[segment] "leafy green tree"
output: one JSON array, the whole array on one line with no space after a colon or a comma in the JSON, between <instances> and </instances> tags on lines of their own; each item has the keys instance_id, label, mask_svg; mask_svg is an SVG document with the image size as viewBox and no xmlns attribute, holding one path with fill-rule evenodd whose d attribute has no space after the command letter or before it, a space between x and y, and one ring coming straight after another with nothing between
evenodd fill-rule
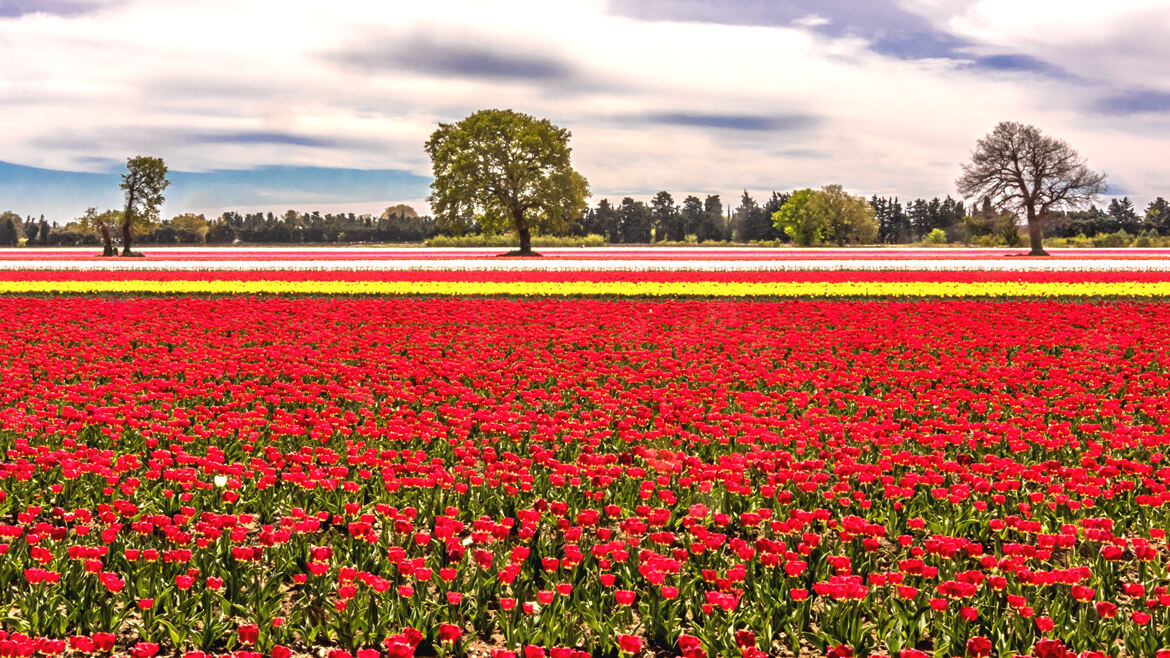
<instances>
[{"instance_id":1,"label":"leafy green tree","mask_svg":"<svg viewBox=\"0 0 1170 658\"><path fill-rule=\"evenodd\" d=\"M956 182L959 192L966 198L990 198L996 207L1022 215L1027 222L1031 247L1030 255L1039 256L1049 255L1043 248L1043 230L1051 215L1062 210L1075 210L1106 191L1105 175L1089 170L1081 157L1064 141L1045 135L1035 127L1013 122L1001 122L987 135L979 140L969 162L962 165L962 174Z\"/></svg>"},{"instance_id":2,"label":"leafy green tree","mask_svg":"<svg viewBox=\"0 0 1170 658\"><path fill-rule=\"evenodd\" d=\"M185 213L172 218L169 223L169 227L174 231L176 241L183 243L203 243L210 228L210 222L201 214Z\"/></svg>"},{"instance_id":3,"label":"leafy green tree","mask_svg":"<svg viewBox=\"0 0 1170 658\"><path fill-rule=\"evenodd\" d=\"M771 196L767 202L763 206L762 220L767 223L767 229L762 240L773 240L786 242L790 241L790 237L782 230L776 227L772 220L774 214L787 202L790 197L790 193L780 193L773 191Z\"/></svg>"},{"instance_id":4,"label":"leafy green tree","mask_svg":"<svg viewBox=\"0 0 1170 658\"><path fill-rule=\"evenodd\" d=\"M23 229L26 239L26 245L31 246L38 244L38 238L40 227L36 220L30 215L25 220L23 224Z\"/></svg>"},{"instance_id":5,"label":"leafy green tree","mask_svg":"<svg viewBox=\"0 0 1170 658\"><path fill-rule=\"evenodd\" d=\"M1146 207L1145 214L1145 222L1146 226L1161 235L1170 235L1170 202L1159 196Z\"/></svg>"},{"instance_id":6,"label":"leafy green tree","mask_svg":"<svg viewBox=\"0 0 1170 658\"><path fill-rule=\"evenodd\" d=\"M922 239L933 227L933 219L931 216L929 202L920 198L910 202L907 206L907 218L910 228L910 241Z\"/></svg>"},{"instance_id":7,"label":"leafy green tree","mask_svg":"<svg viewBox=\"0 0 1170 658\"><path fill-rule=\"evenodd\" d=\"M17 237L15 225L11 218L3 217L0 221L0 244L5 245L13 245L17 244Z\"/></svg>"},{"instance_id":8,"label":"leafy green tree","mask_svg":"<svg viewBox=\"0 0 1170 658\"><path fill-rule=\"evenodd\" d=\"M583 212L589 191L586 179L570 166L570 132L547 121L510 110L480 110L455 124L441 124L426 143L425 148L432 161L434 179L429 201L441 226L461 233L474 222L489 234L512 229L519 235L521 254L531 254L531 236L534 231L554 231L564 229L567 219Z\"/></svg>"},{"instance_id":9,"label":"leafy green tree","mask_svg":"<svg viewBox=\"0 0 1170 658\"><path fill-rule=\"evenodd\" d=\"M20 239L22 224L22 220L20 215L12 211L5 211L0 214L0 222L11 227L11 231L8 241L0 243L14 246L20 244Z\"/></svg>"},{"instance_id":10,"label":"leafy green tree","mask_svg":"<svg viewBox=\"0 0 1170 658\"><path fill-rule=\"evenodd\" d=\"M620 241L620 227L618 214L608 199L601 199L596 209L590 209L583 218L580 235L598 234L604 236L607 242L616 243Z\"/></svg>"},{"instance_id":11,"label":"leafy green tree","mask_svg":"<svg viewBox=\"0 0 1170 658\"><path fill-rule=\"evenodd\" d=\"M621 238L622 243L648 243L652 241L653 215L651 210L642 202L636 201L630 197L625 197L618 209Z\"/></svg>"},{"instance_id":12,"label":"leafy green tree","mask_svg":"<svg viewBox=\"0 0 1170 658\"><path fill-rule=\"evenodd\" d=\"M207 243L224 244L233 242L236 238L235 230L230 223L227 222L221 217L220 221L216 221L209 229L205 237Z\"/></svg>"},{"instance_id":13,"label":"leafy green tree","mask_svg":"<svg viewBox=\"0 0 1170 658\"><path fill-rule=\"evenodd\" d=\"M739 207L735 209L733 222L737 239L746 242L775 239L775 231L771 219L771 214L767 212L744 190Z\"/></svg>"},{"instance_id":14,"label":"leafy green tree","mask_svg":"<svg viewBox=\"0 0 1170 658\"><path fill-rule=\"evenodd\" d=\"M655 239L660 241L667 240L679 242L685 240L686 230L679 209L670 193L666 191L659 191L652 201L651 205L655 228Z\"/></svg>"},{"instance_id":15,"label":"leafy green tree","mask_svg":"<svg viewBox=\"0 0 1170 658\"><path fill-rule=\"evenodd\" d=\"M879 228L878 241L884 243L903 243L912 241L912 227L910 218L904 210L902 205L897 197L891 198L879 197L875 195L870 200L870 204L874 209Z\"/></svg>"},{"instance_id":16,"label":"leafy green tree","mask_svg":"<svg viewBox=\"0 0 1170 658\"><path fill-rule=\"evenodd\" d=\"M773 222L800 246L812 246L827 242L839 245L855 243L872 243L878 239L878 227L873 208L865 198L849 194L839 185L830 185L818 191L806 189L796 191L773 217Z\"/></svg>"},{"instance_id":17,"label":"leafy green tree","mask_svg":"<svg viewBox=\"0 0 1170 658\"><path fill-rule=\"evenodd\" d=\"M706 217L704 212L702 200L693 195L688 195L684 200L680 215L685 229L684 237L693 235L697 237L700 233Z\"/></svg>"},{"instance_id":18,"label":"leafy green tree","mask_svg":"<svg viewBox=\"0 0 1170 658\"><path fill-rule=\"evenodd\" d=\"M1138 233L1141 229L1142 219L1138 214L1132 203L1127 196L1120 200L1116 199L1111 200L1107 212L1116 222L1120 230L1132 234Z\"/></svg>"},{"instance_id":19,"label":"leafy green tree","mask_svg":"<svg viewBox=\"0 0 1170 658\"><path fill-rule=\"evenodd\" d=\"M1081 210L1070 212L1057 212L1051 213L1047 226L1051 228L1051 232L1058 237L1070 237L1080 235L1090 237L1100 234L1115 233L1122 229L1116 218L1092 204L1087 210Z\"/></svg>"},{"instance_id":20,"label":"leafy green tree","mask_svg":"<svg viewBox=\"0 0 1170 658\"><path fill-rule=\"evenodd\" d=\"M723 205L719 195L708 195L703 201L703 220L700 224L697 234L699 243L709 239L719 241L727 239L726 234L726 226L723 214Z\"/></svg>"},{"instance_id":21,"label":"leafy green tree","mask_svg":"<svg viewBox=\"0 0 1170 658\"><path fill-rule=\"evenodd\" d=\"M821 244L827 227L824 217L816 212L812 202L818 192L807 188L793 192L785 204L773 214L773 223L778 229L783 230L798 246L812 246Z\"/></svg>"},{"instance_id":22,"label":"leafy green tree","mask_svg":"<svg viewBox=\"0 0 1170 658\"><path fill-rule=\"evenodd\" d=\"M878 228L873 209L865 198L847 193L840 185L828 185L813 196L811 211L822 215L825 228L824 233L825 240L840 246L848 244L871 244L877 241Z\"/></svg>"},{"instance_id":23,"label":"leafy green tree","mask_svg":"<svg viewBox=\"0 0 1170 658\"><path fill-rule=\"evenodd\" d=\"M146 156L137 156L127 159L126 171L122 176L121 189L125 190L125 209L122 215L123 256L133 256L132 243L134 234L147 231L158 218L159 207L165 199L163 192L171 183L166 176L168 170L162 158Z\"/></svg>"},{"instance_id":24,"label":"leafy green tree","mask_svg":"<svg viewBox=\"0 0 1170 658\"><path fill-rule=\"evenodd\" d=\"M118 255L113 243L113 233L122 222L122 213L115 210L107 210L101 213L97 212L96 208L91 207L87 209L85 213L79 220L79 228L84 232L96 233L102 241L103 247L103 256L108 257Z\"/></svg>"}]
</instances>

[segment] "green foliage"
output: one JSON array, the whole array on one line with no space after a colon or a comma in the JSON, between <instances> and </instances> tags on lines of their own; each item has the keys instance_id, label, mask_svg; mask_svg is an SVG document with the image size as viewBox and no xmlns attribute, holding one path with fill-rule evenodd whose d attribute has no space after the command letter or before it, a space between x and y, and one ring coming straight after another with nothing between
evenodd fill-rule
<instances>
[{"instance_id":1,"label":"green foliage","mask_svg":"<svg viewBox=\"0 0 1170 658\"><path fill-rule=\"evenodd\" d=\"M999 240L1006 246L1011 247L1017 247L1022 244L1023 239L1013 218L1009 221L1001 223L998 233Z\"/></svg>"},{"instance_id":2,"label":"green foliage","mask_svg":"<svg viewBox=\"0 0 1170 658\"><path fill-rule=\"evenodd\" d=\"M518 237L515 233L503 233L501 234L480 234L457 236L438 235L426 240L425 247L451 248L476 247L508 247L516 244ZM537 247L601 247L607 244L605 237L596 233L583 236L536 236L532 238L532 246Z\"/></svg>"},{"instance_id":3,"label":"green foliage","mask_svg":"<svg viewBox=\"0 0 1170 658\"><path fill-rule=\"evenodd\" d=\"M1145 211L1145 225L1156 232L1161 235L1166 235L1170 234L1170 202L1159 195L1154 201L1150 202Z\"/></svg>"},{"instance_id":4,"label":"green foliage","mask_svg":"<svg viewBox=\"0 0 1170 658\"><path fill-rule=\"evenodd\" d=\"M939 228L935 228L928 234L924 238L922 242L927 245L943 245L947 243L947 236L945 231Z\"/></svg>"},{"instance_id":5,"label":"green foliage","mask_svg":"<svg viewBox=\"0 0 1170 658\"><path fill-rule=\"evenodd\" d=\"M20 243L21 232L20 230L22 221L20 215L11 211L4 211L0 216L0 245L7 245L14 246Z\"/></svg>"},{"instance_id":6,"label":"green foliage","mask_svg":"<svg viewBox=\"0 0 1170 658\"><path fill-rule=\"evenodd\" d=\"M134 235L148 231L154 223L158 221L158 210L165 199L163 192L171 183L166 177L168 170L162 158L146 156L138 156L127 159L127 171L123 174L120 186L125 192L126 201L122 219L123 256L132 255L131 244Z\"/></svg>"},{"instance_id":7,"label":"green foliage","mask_svg":"<svg viewBox=\"0 0 1170 658\"><path fill-rule=\"evenodd\" d=\"M823 216L826 228L825 237L826 241L841 246L848 244L871 244L877 241L878 233L878 226L873 209L865 198L849 194L839 185L830 185L825 187L813 197L812 209Z\"/></svg>"},{"instance_id":8,"label":"green foliage","mask_svg":"<svg viewBox=\"0 0 1170 658\"><path fill-rule=\"evenodd\" d=\"M29 220L23 224L23 229L26 239L26 244L31 245L38 244L38 237L40 230L40 225L29 216Z\"/></svg>"},{"instance_id":9,"label":"green foliage","mask_svg":"<svg viewBox=\"0 0 1170 658\"><path fill-rule=\"evenodd\" d=\"M653 211L645 204L630 197L624 197L618 209L621 241L625 243L638 243L643 244L652 242L652 234L654 223Z\"/></svg>"},{"instance_id":10,"label":"green foliage","mask_svg":"<svg viewBox=\"0 0 1170 658\"><path fill-rule=\"evenodd\" d=\"M1170 236L1161 236L1151 230L1136 236L1124 231L1118 231L1087 236L1083 234L1047 239L1050 246L1060 248L1115 248L1128 247L1151 248L1170 248Z\"/></svg>"},{"instance_id":11,"label":"green foliage","mask_svg":"<svg viewBox=\"0 0 1170 658\"><path fill-rule=\"evenodd\" d=\"M1106 248L1116 248L1129 246L1134 239L1133 235L1123 230L1115 233L1099 235L1092 239L1093 247Z\"/></svg>"},{"instance_id":12,"label":"green foliage","mask_svg":"<svg viewBox=\"0 0 1170 658\"><path fill-rule=\"evenodd\" d=\"M771 220L771 215L784 204L780 201L781 195L773 192L773 199L779 202L770 210L759 205L746 190L742 194L740 205L735 209L733 217L733 235L739 242L753 242L778 239L780 235Z\"/></svg>"},{"instance_id":13,"label":"green foliage","mask_svg":"<svg viewBox=\"0 0 1170 658\"><path fill-rule=\"evenodd\" d=\"M122 223L123 213L116 210L107 210L101 213L97 212L96 208L90 207L78 221L78 228L83 232L96 234L102 241L104 249L103 256L113 256L116 252L113 245L113 235L117 227Z\"/></svg>"},{"instance_id":14,"label":"green foliage","mask_svg":"<svg viewBox=\"0 0 1170 658\"><path fill-rule=\"evenodd\" d=\"M873 208L865 198L848 194L840 185L830 185L819 191L807 189L795 191L784 205L772 215L776 227L782 229L799 246L812 246L827 242L839 245L876 242L878 235L878 227Z\"/></svg>"},{"instance_id":15,"label":"green foliage","mask_svg":"<svg viewBox=\"0 0 1170 658\"><path fill-rule=\"evenodd\" d=\"M16 228L12 219L6 217L0 220L0 245L14 245L18 244L18 237Z\"/></svg>"},{"instance_id":16,"label":"green foliage","mask_svg":"<svg viewBox=\"0 0 1170 658\"><path fill-rule=\"evenodd\" d=\"M169 221L169 226L175 233L176 241L183 243L203 243L211 225L209 221L201 214L186 213L174 217Z\"/></svg>"},{"instance_id":17,"label":"green foliage","mask_svg":"<svg viewBox=\"0 0 1170 658\"><path fill-rule=\"evenodd\" d=\"M813 210L812 201L816 194L815 190L805 188L794 192L783 206L773 214L773 223L777 228L783 230L798 246L808 246L819 245L822 241L825 228L824 218Z\"/></svg>"},{"instance_id":18,"label":"green foliage","mask_svg":"<svg viewBox=\"0 0 1170 658\"><path fill-rule=\"evenodd\" d=\"M680 242L686 239L686 227L679 209L670 193L666 191L659 191L651 202L654 224L655 239L659 242L668 241Z\"/></svg>"},{"instance_id":19,"label":"green foliage","mask_svg":"<svg viewBox=\"0 0 1170 658\"><path fill-rule=\"evenodd\" d=\"M579 216L585 210L585 199L589 194L587 180L570 166L569 132L548 121L510 110L480 110L455 124L441 124L426 143L425 148L432 161L434 179L429 201L441 228L459 235L477 226L486 234L514 230L521 239L521 251L526 251L528 235L536 231L554 232L565 228L569 219Z\"/></svg>"},{"instance_id":20,"label":"green foliage","mask_svg":"<svg viewBox=\"0 0 1170 658\"><path fill-rule=\"evenodd\" d=\"M723 205L719 195L708 195L703 202L703 214L696 231L700 242L708 240L726 240L730 238L723 216Z\"/></svg>"}]
</instances>

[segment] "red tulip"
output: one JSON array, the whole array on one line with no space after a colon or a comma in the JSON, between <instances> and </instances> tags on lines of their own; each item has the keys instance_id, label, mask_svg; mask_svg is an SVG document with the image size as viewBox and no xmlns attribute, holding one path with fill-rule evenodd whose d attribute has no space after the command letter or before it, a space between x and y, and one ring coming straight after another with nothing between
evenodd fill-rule
<instances>
[{"instance_id":1,"label":"red tulip","mask_svg":"<svg viewBox=\"0 0 1170 658\"><path fill-rule=\"evenodd\" d=\"M439 638L441 642L455 642L462 636L463 632L459 626L444 623L439 625Z\"/></svg>"},{"instance_id":2,"label":"red tulip","mask_svg":"<svg viewBox=\"0 0 1170 658\"><path fill-rule=\"evenodd\" d=\"M636 654L642 650L642 640L640 637L622 634L618 634L617 637L618 642L621 652L629 654Z\"/></svg>"},{"instance_id":3,"label":"red tulip","mask_svg":"<svg viewBox=\"0 0 1170 658\"><path fill-rule=\"evenodd\" d=\"M992 648L991 642L988 638L980 636L969 638L966 645L966 654L968 658L985 658L991 654Z\"/></svg>"},{"instance_id":4,"label":"red tulip","mask_svg":"<svg viewBox=\"0 0 1170 658\"><path fill-rule=\"evenodd\" d=\"M247 644L253 644L257 642L259 629L256 625L240 625L237 630L237 636L240 643Z\"/></svg>"}]
</instances>

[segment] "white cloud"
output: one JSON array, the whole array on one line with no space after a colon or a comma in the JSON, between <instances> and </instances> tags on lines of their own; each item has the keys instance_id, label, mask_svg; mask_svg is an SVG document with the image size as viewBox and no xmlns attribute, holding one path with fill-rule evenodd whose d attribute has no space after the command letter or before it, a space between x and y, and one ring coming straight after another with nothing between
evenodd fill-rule
<instances>
[{"instance_id":1,"label":"white cloud","mask_svg":"<svg viewBox=\"0 0 1170 658\"><path fill-rule=\"evenodd\" d=\"M942 3L930 0L909 0L907 4L931 17L937 25L980 44L982 52L1011 52L1027 54L1052 63L1073 74L1102 85L1124 88L1159 88L1170 92L1170 70L1164 64L1170 57L1170 44L1165 35L1170 22L1170 4L1163 0L1111 0L1107 2L1092 0L971 0L958 3Z\"/></svg>"},{"instance_id":2,"label":"white cloud","mask_svg":"<svg viewBox=\"0 0 1170 658\"><path fill-rule=\"evenodd\" d=\"M817 14L808 14L791 22L798 26L809 28L822 26L830 24L831 20Z\"/></svg>"},{"instance_id":3,"label":"white cloud","mask_svg":"<svg viewBox=\"0 0 1170 658\"><path fill-rule=\"evenodd\" d=\"M608 14L601 0L520 1L450 0L349 4L297 2L126 0L87 14L63 17L40 14L0 21L0 124L0 159L35 166L83 170L98 158L122 159L137 152L162 155L173 169L200 170L278 164L430 171L421 145L439 121L452 121L483 107L509 107L550 118L573 131L574 160L599 196L665 189L676 194L719 192L732 204L744 187L757 192L838 182L857 192L907 196L946 194L975 141L1001 120L1030 121L1072 142L1098 167L1117 174L1140 195L1162 193L1155 185L1170 179L1169 133L1119 119L1092 123L1081 110L1088 100L1077 82L981 71L947 60L901 60L874 54L860 38L832 39L795 27L752 27L674 22L644 22ZM986 0L959 4L921 1L907 3L940 26L998 52L1008 47L1088 76L1109 77L1113 86L1162 85L1170 75L1153 55L1166 55L1164 41L1151 35L1165 3L1135 1L1070 8L1069 3ZM816 122L787 131L722 129L729 120L809 116ZM437 43L435 52L415 61L393 49ZM711 127L638 119L682 115ZM484 75L489 66L511 67L506 75ZM1124 42L1133 48L1103 52L1107 45Z\"/></svg>"}]
</instances>

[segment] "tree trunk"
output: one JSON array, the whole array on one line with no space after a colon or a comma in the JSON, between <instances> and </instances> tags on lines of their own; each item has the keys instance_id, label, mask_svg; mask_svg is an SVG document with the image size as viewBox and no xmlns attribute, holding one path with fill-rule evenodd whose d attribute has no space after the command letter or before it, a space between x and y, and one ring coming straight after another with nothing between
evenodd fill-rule
<instances>
[{"instance_id":1,"label":"tree trunk","mask_svg":"<svg viewBox=\"0 0 1170 658\"><path fill-rule=\"evenodd\" d=\"M520 242L519 253L525 255L532 254L531 241L531 232L527 227L525 227L518 230Z\"/></svg>"},{"instance_id":2,"label":"tree trunk","mask_svg":"<svg viewBox=\"0 0 1170 658\"><path fill-rule=\"evenodd\" d=\"M1031 247L1030 256L1050 256L1044 249L1042 242L1042 228L1040 218L1033 216L1029 212L1028 223L1028 229Z\"/></svg>"},{"instance_id":3,"label":"tree trunk","mask_svg":"<svg viewBox=\"0 0 1170 658\"><path fill-rule=\"evenodd\" d=\"M122 256L129 256L132 254L131 247L132 239L131 230L132 216L135 199L134 191L131 187L127 194L126 207L123 216L122 226L123 232L123 251Z\"/></svg>"},{"instance_id":4,"label":"tree trunk","mask_svg":"<svg viewBox=\"0 0 1170 658\"><path fill-rule=\"evenodd\" d=\"M112 243L112 239L109 226L104 224L101 231L104 246L103 251L103 257L109 257L117 255Z\"/></svg>"},{"instance_id":5,"label":"tree trunk","mask_svg":"<svg viewBox=\"0 0 1170 658\"><path fill-rule=\"evenodd\" d=\"M123 224L123 249L122 256L131 256L132 252L131 248L132 244L132 235L131 226L129 221L125 221Z\"/></svg>"}]
</instances>

